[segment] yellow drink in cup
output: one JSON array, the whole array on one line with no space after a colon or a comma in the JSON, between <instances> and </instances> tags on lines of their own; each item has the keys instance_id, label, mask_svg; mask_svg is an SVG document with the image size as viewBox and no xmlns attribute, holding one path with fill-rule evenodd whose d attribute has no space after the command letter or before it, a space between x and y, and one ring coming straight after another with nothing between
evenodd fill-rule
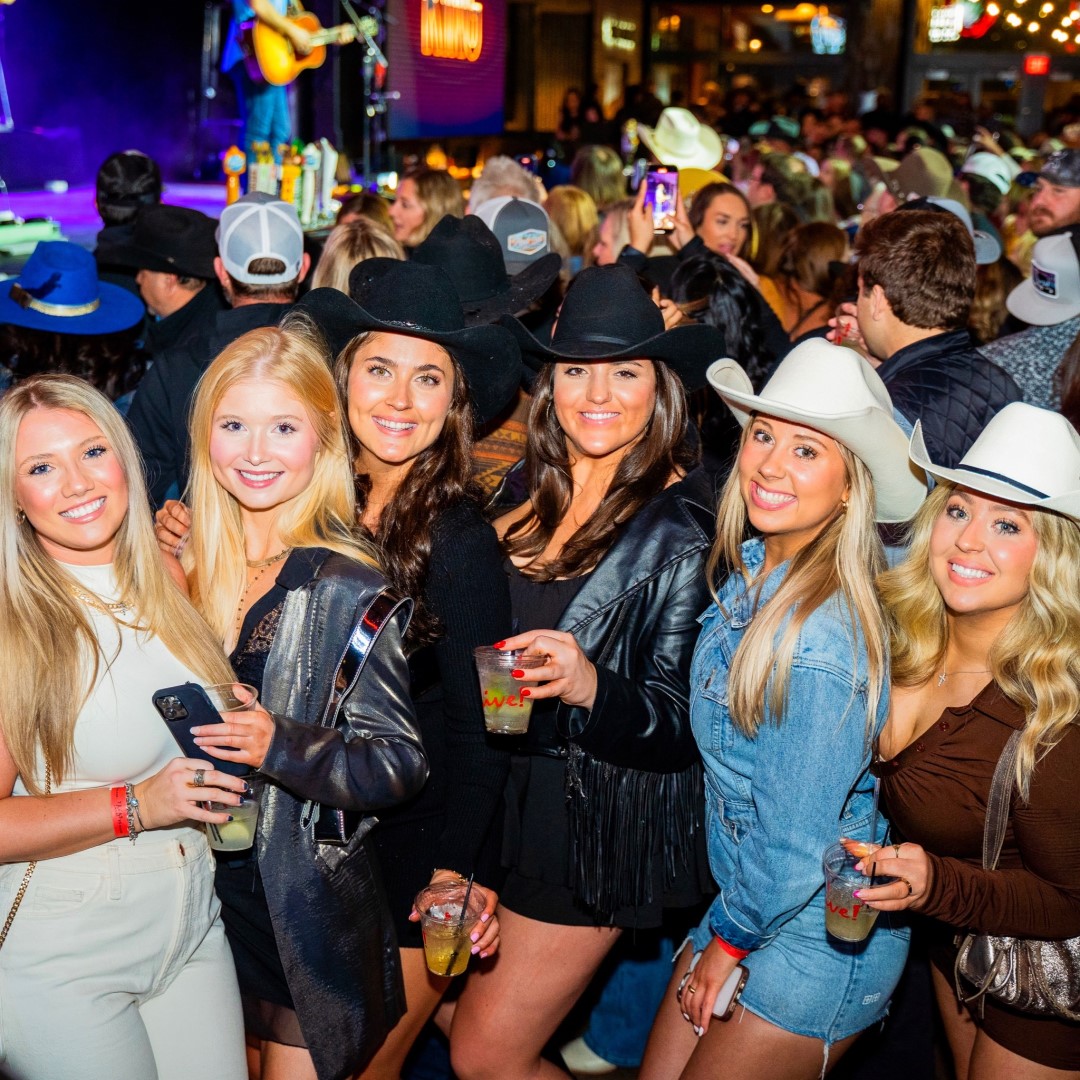
<instances>
[{"instance_id":1,"label":"yellow drink in cup","mask_svg":"<svg viewBox=\"0 0 1080 1080\"><path fill-rule=\"evenodd\" d=\"M253 847L258 819L263 781L261 777L253 773L244 778L252 789L244 798L244 805L236 806L215 802L205 803L206 808L217 813L227 813L233 816L232 821L221 824L207 824L206 828L210 847L220 851L242 851ZM207 685L204 689L212 704L219 713L241 712L250 708L259 700L257 690L249 685L240 683Z\"/></svg>"},{"instance_id":2,"label":"yellow drink in cup","mask_svg":"<svg viewBox=\"0 0 1080 1080\"><path fill-rule=\"evenodd\" d=\"M828 934L844 942L860 942L866 939L872 930L878 911L869 907L862 901L854 896L853 892L872 887L873 880L854 869L859 860L859 856L851 854L839 843L830 846L824 854L823 861L826 881L825 902L825 923Z\"/></svg>"},{"instance_id":3,"label":"yellow drink in cup","mask_svg":"<svg viewBox=\"0 0 1080 1080\"><path fill-rule=\"evenodd\" d=\"M506 734L522 734L527 733L533 700L521 695L521 689L535 684L522 682L511 675L512 670L529 670L543 666L547 657L526 654L521 650L498 650L489 646L474 648L474 657L479 678L486 730L493 733Z\"/></svg>"},{"instance_id":4,"label":"yellow drink in cup","mask_svg":"<svg viewBox=\"0 0 1080 1080\"><path fill-rule=\"evenodd\" d=\"M431 972L444 977L460 975L466 970L473 945L471 935L477 927L486 902L483 890L474 886L468 899L468 906L462 919L463 904L469 887L467 882L449 882L430 886L421 891L413 904L420 915L426 964Z\"/></svg>"}]
</instances>

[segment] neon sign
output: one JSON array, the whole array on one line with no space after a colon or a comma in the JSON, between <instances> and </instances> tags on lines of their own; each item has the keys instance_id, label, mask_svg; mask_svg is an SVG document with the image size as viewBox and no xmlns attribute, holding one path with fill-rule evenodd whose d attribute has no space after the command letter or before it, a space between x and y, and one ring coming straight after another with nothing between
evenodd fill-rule
<instances>
[{"instance_id":1,"label":"neon sign","mask_svg":"<svg viewBox=\"0 0 1080 1080\"><path fill-rule=\"evenodd\" d=\"M601 27L603 44L606 48L629 52L633 52L637 48L635 37L637 29L636 22L621 19L611 16L607 16L602 19Z\"/></svg>"},{"instance_id":2,"label":"neon sign","mask_svg":"<svg viewBox=\"0 0 1080 1080\"><path fill-rule=\"evenodd\" d=\"M421 0L420 47L422 55L455 60L474 62L479 59L483 45L483 4L477 0Z\"/></svg>"}]
</instances>

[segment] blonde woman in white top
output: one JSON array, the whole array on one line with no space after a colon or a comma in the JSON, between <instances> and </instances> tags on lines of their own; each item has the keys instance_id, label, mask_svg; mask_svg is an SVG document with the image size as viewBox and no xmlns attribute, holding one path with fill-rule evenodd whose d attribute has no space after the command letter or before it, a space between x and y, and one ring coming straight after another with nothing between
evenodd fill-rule
<instances>
[{"instance_id":1,"label":"blonde woman in white top","mask_svg":"<svg viewBox=\"0 0 1080 1080\"><path fill-rule=\"evenodd\" d=\"M120 1076L151 1080L246 1080L243 1026L235 975L213 891L213 862L199 823L229 820L201 808L205 799L238 804L244 783L215 770L212 760L183 759L150 701L153 691L190 680L208 684L232 679L219 645L170 575L156 544L137 452L125 424L106 398L80 379L54 375L28 379L0 400L0 650L7 672L0 684L0 919L23 891L0 956L0 1060L18 1075L40 1080L113 1080Z\"/></svg>"}]
</instances>

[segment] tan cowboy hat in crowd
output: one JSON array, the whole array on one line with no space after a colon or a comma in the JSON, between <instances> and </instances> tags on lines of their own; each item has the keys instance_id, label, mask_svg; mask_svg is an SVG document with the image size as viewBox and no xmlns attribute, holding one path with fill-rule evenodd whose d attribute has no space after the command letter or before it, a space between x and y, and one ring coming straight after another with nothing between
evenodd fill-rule
<instances>
[{"instance_id":1,"label":"tan cowboy hat in crowd","mask_svg":"<svg viewBox=\"0 0 1080 1080\"><path fill-rule=\"evenodd\" d=\"M723 143L719 134L710 127L701 123L689 110L679 107L668 107L663 110L655 127L639 124L637 129L641 141L656 157L661 163L682 168L713 169L723 158Z\"/></svg>"},{"instance_id":2,"label":"tan cowboy hat in crowd","mask_svg":"<svg viewBox=\"0 0 1080 1080\"><path fill-rule=\"evenodd\" d=\"M928 494L924 478L907 457L907 436L895 419L891 399L885 385L870 364L853 350L816 338L796 346L784 359L759 394L754 394L751 381L737 361L723 358L709 366L707 378L741 425L745 426L753 413L804 424L841 442L866 465L873 479L876 496L876 520L887 524L909 520Z\"/></svg>"},{"instance_id":3,"label":"tan cowboy hat in crowd","mask_svg":"<svg viewBox=\"0 0 1080 1080\"><path fill-rule=\"evenodd\" d=\"M947 481L983 494L1042 510L1055 511L1080 521L1080 435L1061 414L1020 402L1013 402L994 415L956 467L949 470L933 463L926 448L920 423L916 423L910 444L910 459L938 480Z\"/></svg>"}]
</instances>

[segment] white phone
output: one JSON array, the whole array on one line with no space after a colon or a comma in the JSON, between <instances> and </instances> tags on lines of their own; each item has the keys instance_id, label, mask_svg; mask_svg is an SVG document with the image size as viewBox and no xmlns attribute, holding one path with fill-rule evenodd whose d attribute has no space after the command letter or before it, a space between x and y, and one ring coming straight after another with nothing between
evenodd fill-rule
<instances>
[{"instance_id":1,"label":"white phone","mask_svg":"<svg viewBox=\"0 0 1080 1080\"><path fill-rule=\"evenodd\" d=\"M749 971L744 965L738 964L725 981L718 994L713 1007L713 1016L721 1020L728 1020L732 1015L749 976ZM700 959L701 952L693 956L689 967L680 982L677 992L677 1000L682 1008L683 994Z\"/></svg>"}]
</instances>

